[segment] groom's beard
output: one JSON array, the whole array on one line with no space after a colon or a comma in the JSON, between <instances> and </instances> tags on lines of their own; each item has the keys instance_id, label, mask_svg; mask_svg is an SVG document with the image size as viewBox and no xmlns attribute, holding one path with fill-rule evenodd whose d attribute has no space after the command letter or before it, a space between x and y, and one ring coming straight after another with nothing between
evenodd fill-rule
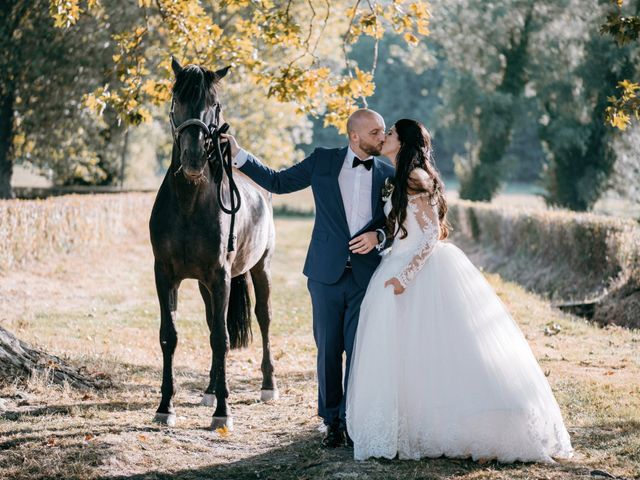
<instances>
[{"instance_id":1,"label":"groom's beard","mask_svg":"<svg viewBox=\"0 0 640 480\"><path fill-rule=\"evenodd\" d=\"M361 140L358 146L362 151L369 155L374 156L379 156L381 153L381 149L383 145L383 143L377 144L379 145L375 145L362 141Z\"/></svg>"}]
</instances>

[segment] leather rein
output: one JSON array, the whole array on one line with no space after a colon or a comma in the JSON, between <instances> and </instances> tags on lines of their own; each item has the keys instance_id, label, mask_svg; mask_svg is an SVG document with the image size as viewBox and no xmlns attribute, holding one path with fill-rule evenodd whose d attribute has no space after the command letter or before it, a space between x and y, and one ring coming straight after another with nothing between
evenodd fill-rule
<instances>
[{"instance_id":1,"label":"leather rein","mask_svg":"<svg viewBox=\"0 0 640 480\"><path fill-rule=\"evenodd\" d=\"M179 149L181 133L188 127L194 125L198 127L204 132L205 142L205 149L209 166L213 175L214 182L217 186L217 201L222 211L231 216L230 228L227 247L228 252L234 251L236 237L234 233L235 217L241 206L241 198L239 190L233 178L233 169L230 145L226 142L222 143L220 135L229 131L229 123L220 124L221 104L217 101L213 106L215 113L215 120L208 125L199 119L191 118L176 126L174 118L174 99L172 98L170 114L170 121L174 143ZM222 180L223 172L228 177L230 192L230 207L225 206L222 196ZM173 173L176 175L180 169ZM220 161L215 162L216 158Z\"/></svg>"}]
</instances>

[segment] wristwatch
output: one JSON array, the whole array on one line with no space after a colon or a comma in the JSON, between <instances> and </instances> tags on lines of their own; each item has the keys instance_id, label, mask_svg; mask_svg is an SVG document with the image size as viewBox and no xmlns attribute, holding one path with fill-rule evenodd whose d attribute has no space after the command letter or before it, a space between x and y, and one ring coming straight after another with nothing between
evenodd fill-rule
<instances>
[{"instance_id":1,"label":"wristwatch","mask_svg":"<svg viewBox=\"0 0 640 480\"><path fill-rule=\"evenodd\" d=\"M381 251L386 240L386 234L383 229L378 229L376 231L378 244L374 247L378 250L376 251Z\"/></svg>"}]
</instances>

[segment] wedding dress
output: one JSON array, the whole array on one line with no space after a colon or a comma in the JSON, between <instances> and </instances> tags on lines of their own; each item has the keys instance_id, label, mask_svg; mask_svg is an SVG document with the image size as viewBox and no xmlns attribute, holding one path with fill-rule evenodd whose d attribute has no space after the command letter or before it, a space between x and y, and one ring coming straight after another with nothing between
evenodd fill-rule
<instances>
[{"instance_id":1,"label":"wedding dress","mask_svg":"<svg viewBox=\"0 0 640 480\"><path fill-rule=\"evenodd\" d=\"M570 439L551 389L524 336L492 288L460 249L452 244L439 241L438 208L431 204L429 193L410 196L405 224L408 236L401 240L399 234L370 281L361 309L351 368L346 411L348 431L354 442L354 457L358 460L374 457L413 459L443 456L498 460L502 462L525 461L551 462L555 458L566 458L572 455ZM384 283L392 277L397 277L407 290L397 296ZM391 203L388 199L384 208L388 216Z\"/></svg>"}]
</instances>

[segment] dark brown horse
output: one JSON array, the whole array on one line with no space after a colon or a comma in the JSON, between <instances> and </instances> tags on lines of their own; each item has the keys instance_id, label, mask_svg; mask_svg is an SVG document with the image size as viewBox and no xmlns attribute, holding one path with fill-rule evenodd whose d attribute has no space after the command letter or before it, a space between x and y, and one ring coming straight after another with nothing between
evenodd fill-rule
<instances>
[{"instance_id":1,"label":"dark brown horse","mask_svg":"<svg viewBox=\"0 0 640 480\"><path fill-rule=\"evenodd\" d=\"M271 318L270 297L270 262L274 248L275 236L271 205L265 194L247 179L239 175L231 182L223 167L223 160L216 134L223 123L216 86L228 71L229 67L214 72L192 64L183 69L174 58L172 65L176 77L173 89L171 123L174 130L174 140L171 163L156 198L150 220L151 241L155 258L155 278L161 313L160 340L163 358L162 398L154 420L169 425L175 424L176 416L172 401L175 391L173 372L173 358L177 343L176 318L178 287L183 279L196 279L205 304L212 358L209 382L202 404L216 405L211 428L234 427L227 401L229 393L226 375L226 360L229 349L245 347L249 344L251 316L247 279L252 279L256 302L255 312L262 336L263 348L262 371L263 377L261 397L263 401L276 399L278 395L268 335ZM235 217L235 227L231 229L231 216L224 212L220 203L230 205L234 183L237 187L236 204L242 201ZM231 230L235 230L237 237L235 249L227 243Z\"/></svg>"}]
</instances>

